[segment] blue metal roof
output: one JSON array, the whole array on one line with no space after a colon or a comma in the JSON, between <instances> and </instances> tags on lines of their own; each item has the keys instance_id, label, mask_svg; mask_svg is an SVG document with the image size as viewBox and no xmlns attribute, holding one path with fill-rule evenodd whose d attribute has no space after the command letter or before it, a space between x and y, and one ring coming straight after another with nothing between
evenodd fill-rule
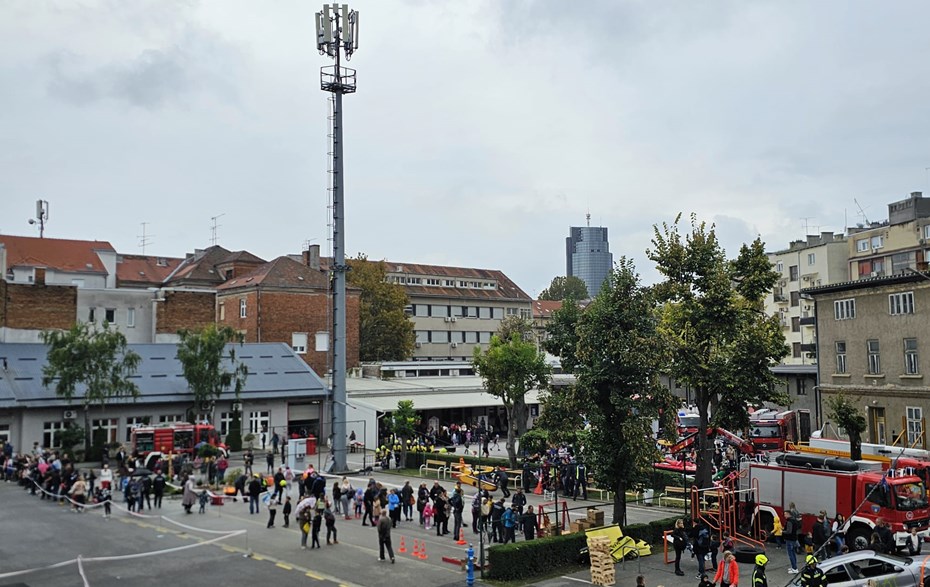
<instances>
[{"instance_id":1,"label":"blue metal roof","mask_svg":"<svg viewBox=\"0 0 930 587\"><path fill-rule=\"evenodd\" d=\"M307 364L285 343L249 343L242 345L229 345L236 353L237 358L248 367L248 377L240 397L245 400L311 398L320 398L327 394L326 386ZM44 344L15 343L0 343L0 408L65 406L69 403L55 394L54 385L47 388L42 385L42 368L46 364L47 348ZM176 344L130 344L130 348L142 357L139 367L131 379L140 389L140 396L134 401L130 398L118 398L111 403L138 404L192 401L192 397L176 354ZM80 405L83 400L83 389L78 388L71 405ZM223 392L221 399L234 400L233 390Z\"/></svg>"}]
</instances>

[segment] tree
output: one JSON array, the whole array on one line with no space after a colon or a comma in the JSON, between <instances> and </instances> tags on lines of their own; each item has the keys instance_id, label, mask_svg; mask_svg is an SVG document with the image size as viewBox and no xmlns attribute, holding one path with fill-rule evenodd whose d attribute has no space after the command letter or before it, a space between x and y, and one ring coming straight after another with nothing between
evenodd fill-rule
<instances>
[{"instance_id":1,"label":"tree","mask_svg":"<svg viewBox=\"0 0 930 587\"><path fill-rule=\"evenodd\" d=\"M568 298L563 301L562 306L553 313L546 327L547 338L543 343L543 348L548 352L560 358L562 370L567 373L574 373L577 362L576 357L576 349L578 342L577 326L582 314L582 310L574 298Z\"/></svg>"},{"instance_id":2,"label":"tree","mask_svg":"<svg viewBox=\"0 0 930 587\"><path fill-rule=\"evenodd\" d=\"M589 295L585 282L576 276L557 276L552 279L549 287L543 290L539 295L540 300L562 301L569 298L577 300L581 300L588 299Z\"/></svg>"},{"instance_id":3,"label":"tree","mask_svg":"<svg viewBox=\"0 0 930 587\"><path fill-rule=\"evenodd\" d=\"M583 457L597 482L614 492L613 523L624 523L626 512L625 490L650 472L658 454L650 426L660 413L673 405L671 393L658 381L667 351L659 329L659 320L652 291L642 285L631 261L622 257L608 276L598 295L586 309L578 325L577 366L577 402L585 407L584 412L590 424L589 429L581 435L584 443Z\"/></svg>"},{"instance_id":4,"label":"tree","mask_svg":"<svg viewBox=\"0 0 930 587\"><path fill-rule=\"evenodd\" d=\"M527 342L534 342L531 322L525 318L515 315L510 315L503 319L499 328L496 334L503 340L510 340L514 335L518 336L520 340ZM520 396L514 398L514 403L513 418L516 425L516 432L517 438L522 437L527 431L527 422L529 415L529 409L525 401L525 396Z\"/></svg>"},{"instance_id":5,"label":"tree","mask_svg":"<svg viewBox=\"0 0 930 587\"><path fill-rule=\"evenodd\" d=\"M655 287L658 302L663 304L661 328L673 351L666 371L694 390L702 430L708 426L711 406L716 423L743 430L748 424L747 404L760 405L764 402L786 403L786 396L776 389L774 377L770 370L788 351L776 317L766 315L763 309L764 294L771 289L778 277L767 260L761 240L742 246L738 258L732 262L728 262L712 228L698 222L692 214L690 233L682 237L678 227L680 215L672 226L654 227L653 248L646 253L666 279ZM705 434L699 434L697 442L698 457L696 481L700 487L710 487L712 462Z\"/></svg>"},{"instance_id":6,"label":"tree","mask_svg":"<svg viewBox=\"0 0 930 587\"><path fill-rule=\"evenodd\" d=\"M177 359L181 362L183 374L194 397L193 401L194 411L213 411L200 408L204 404L211 404L221 397L222 392L233 388L237 404L248 375L247 365L238 360L233 343L243 344L244 336L230 327L210 324L198 331L182 330L179 333L181 339L177 347Z\"/></svg>"},{"instance_id":7,"label":"tree","mask_svg":"<svg viewBox=\"0 0 930 587\"><path fill-rule=\"evenodd\" d=\"M492 337L489 347L485 353L477 346L474 351L473 362L477 373L483 378L485 389L492 395L501 399L507 416L507 449L511 467L516 467L515 441L518 424L515 420L517 415L515 407L524 401L525 394L534 387L543 389L547 387L550 370L545 362L543 354L538 351L533 343L521 340L518 334L514 333L509 340L505 340L496 335Z\"/></svg>"},{"instance_id":8,"label":"tree","mask_svg":"<svg viewBox=\"0 0 930 587\"><path fill-rule=\"evenodd\" d=\"M102 407L114 399L124 397L135 399L140 395L138 387L130 378L137 369L142 357L130 349L124 335L104 322L100 328L90 324L79 322L66 331L44 331L40 337L48 347L47 362L42 371L42 384L47 388L53 384L56 395L72 402L80 387L84 412L85 447L90 447L91 443L88 410L93 403Z\"/></svg>"},{"instance_id":9,"label":"tree","mask_svg":"<svg viewBox=\"0 0 930 587\"><path fill-rule=\"evenodd\" d=\"M569 386L550 386L547 392L540 396L540 414L534 424L534 429L546 430L548 443L562 443L578 445L578 432L584 428L587 408L573 384ZM521 449L526 450L521 439Z\"/></svg>"},{"instance_id":10,"label":"tree","mask_svg":"<svg viewBox=\"0 0 930 587\"><path fill-rule=\"evenodd\" d=\"M392 361L408 359L413 354L415 339L413 323L405 312L409 299L403 287L386 281L387 269L383 261L369 261L365 255L359 254L357 258L347 260L350 270L347 274L347 285L360 289L360 360L365 361Z\"/></svg>"},{"instance_id":11,"label":"tree","mask_svg":"<svg viewBox=\"0 0 930 587\"><path fill-rule=\"evenodd\" d=\"M407 445L410 439L414 437L416 433L415 427L418 419L413 400L399 400L397 406L397 410L391 414L391 430L397 437L401 446L401 454L399 468L406 468Z\"/></svg>"},{"instance_id":12,"label":"tree","mask_svg":"<svg viewBox=\"0 0 930 587\"><path fill-rule=\"evenodd\" d=\"M827 404L830 410L829 417L833 419L837 426L845 431L849 438L850 446L850 458L855 461L862 460L861 435L867 428L867 422L860 409L844 395L838 394L827 398Z\"/></svg>"}]
</instances>

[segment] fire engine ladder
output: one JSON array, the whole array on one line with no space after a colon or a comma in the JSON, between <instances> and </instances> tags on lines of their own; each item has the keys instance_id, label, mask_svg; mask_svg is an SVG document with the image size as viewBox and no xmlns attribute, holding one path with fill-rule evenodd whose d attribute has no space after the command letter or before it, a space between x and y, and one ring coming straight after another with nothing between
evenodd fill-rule
<instances>
[{"instance_id":1,"label":"fire engine ladder","mask_svg":"<svg viewBox=\"0 0 930 587\"><path fill-rule=\"evenodd\" d=\"M692 516L694 522L702 521L722 536L725 531L737 542L764 550L765 543L752 537L760 535L759 516L752 516L752 525L750 535L740 532L739 513L742 498L749 497L749 501L743 501L744 508L749 503L756 504L759 493L758 480L753 480L752 486L746 489L740 489L740 479L748 474L748 469L741 472L734 472L722 479L716 487L701 489L692 486L691 496Z\"/></svg>"}]
</instances>

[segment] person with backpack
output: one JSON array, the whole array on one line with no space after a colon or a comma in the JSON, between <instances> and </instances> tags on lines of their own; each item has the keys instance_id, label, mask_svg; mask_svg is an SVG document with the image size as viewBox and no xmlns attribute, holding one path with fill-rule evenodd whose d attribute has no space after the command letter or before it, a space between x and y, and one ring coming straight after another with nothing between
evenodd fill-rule
<instances>
[{"instance_id":1,"label":"person with backpack","mask_svg":"<svg viewBox=\"0 0 930 587\"><path fill-rule=\"evenodd\" d=\"M338 544L337 532L335 524L336 520L334 512L332 510L331 504L327 501L325 509L323 511L323 517L325 522L327 534L326 535L327 544Z\"/></svg>"},{"instance_id":2,"label":"person with backpack","mask_svg":"<svg viewBox=\"0 0 930 587\"><path fill-rule=\"evenodd\" d=\"M797 566L797 554L799 526L799 520L795 519L793 513L790 509L785 512L786 520L784 525L783 534L790 567L787 572L790 574L796 574L799 572Z\"/></svg>"},{"instance_id":3,"label":"person with backpack","mask_svg":"<svg viewBox=\"0 0 930 587\"><path fill-rule=\"evenodd\" d=\"M686 549L688 541L684 526L684 523L682 519L676 520L674 528L672 532L672 540L675 553L675 574L678 576L684 576L685 573L681 570L680 563L683 551Z\"/></svg>"},{"instance_id":4,"label":"person with backpack","mask_svg":"<svg viewBox=\"0 0 930 587\"><path fill-rule=\"evenodd\" d=\"M296 510L296 516L298 525L301 535L301 549L307 549L307 539L310 533L312 520L312 516L314 509L314 498L307 497L298 503Z\"/></svg>"},{"instance_id":5,"label":"person with backpack","mask_svg":"<svg viewBox=\"0 0 930 587\"><path fill-rule=\"evenodd\" d=\"M502 515L501 521L503 526L504 540L504 544L511 542L515 542L515 532L516 516L511 506L510 508L505 509Z\"/></svg>"},{"instance_id":6,"label":"person with backpack","mask_svg":"<svg viewBox=\"0 0 930 587\"><path fill-rule=\"evenodd\" d=\"M710 551L711 543L710 531L706 524L702 522L696 527L696 533L693 545L693 555L697 557L698 567L698 573L696 578L700 578L701 575L705 574L705 560Z\"/></svg>"}]
</instances>

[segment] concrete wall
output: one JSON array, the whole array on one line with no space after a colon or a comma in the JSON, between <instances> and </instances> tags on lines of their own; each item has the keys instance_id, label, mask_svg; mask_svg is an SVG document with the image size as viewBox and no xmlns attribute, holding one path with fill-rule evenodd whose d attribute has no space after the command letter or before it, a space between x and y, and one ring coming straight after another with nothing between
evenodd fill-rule
<instances>
[{"instance_id":1,"label":"concrete wall","mask_svg":"<svg viewBox=\"0 0 930 587\"><path fill-rule=\"evenodd\" d=\"M79 288L77 294L77 319L86 322L90 320L90 308L94 308L94 323L101 324L106 318L106 310L110 309L115 311L115 320L110 324L125 335L129 343L148 343L153 342L153 300L155 296L154 292L143 290L119 289L97 289ZM133 325L129 325L129 312L131 308L134 312Z\"/></svg>"}]
</instances>

